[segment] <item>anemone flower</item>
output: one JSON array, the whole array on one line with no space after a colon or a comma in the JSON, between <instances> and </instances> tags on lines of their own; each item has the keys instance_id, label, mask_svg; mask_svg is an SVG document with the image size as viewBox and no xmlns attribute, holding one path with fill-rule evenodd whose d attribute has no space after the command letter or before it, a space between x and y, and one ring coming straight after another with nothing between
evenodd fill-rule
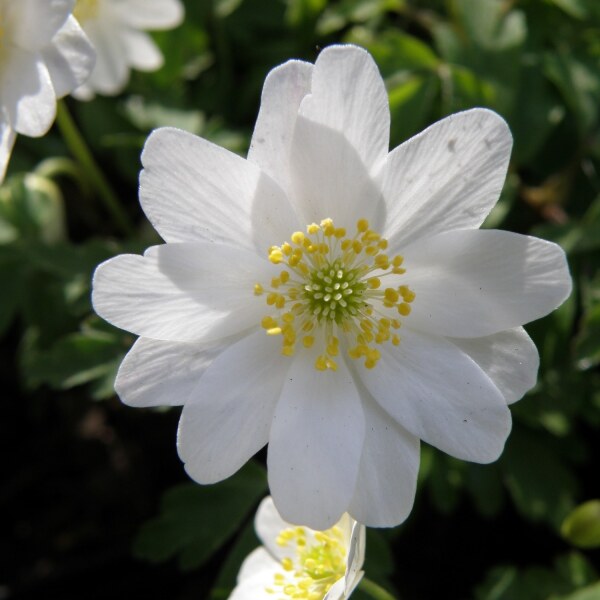
<instances>
[{"instance_id":1,"label":"anemone flower","mask_svg":"<svg viewBox=\"0 0 600 600\"><path fill-rule=\"evenodd\" d=\"M147 406L183 404L177 444L188 475L204 485L227 478L268 442L268 480L276 507L286 521L320 529L330 528L345 512L368 526L394 526L407 517L414 499L421 439L457 458L486 464L499 458L511 427L510 405L534 385L539 360L536 348L521 325L551 312L569 296L571 283L564 252L554 243L510 232L478 229L497 200L505 178L512 141L507 125L494 111L474 109L447 117L388 153L390 114L385 86L371 55L356 46L332 46L322 51L314 65L292 60L272 70L265 82L260 110L247 160L187 132L168 128L151 133L143 152L140 197L143 210L166 243L149 248L144 255L120 255L99 266L94 276L94 309L109 322L140 336L120 367L115 388L126 405Z\"/></svg>"},{"instance_id":2,"label":"anemone flower","mask_svg":"<svg viewBox=\"0 0 600 600\"><path fill-rule=\"evenodd\" d=\"M143 71L155 71L163 65L163 56L153 40L144 30L160 30L174 28L182 22L184 11L180 0L77 0L74 14L91 41L97 53L96 65L89 79L72 94L80 100L89 100L97 93L105 95L116 95L124 89L128 82L131 68Z\"/></svg>"},{"instance_id":3,"label":"anemone flower","mask_svg":"<svg viewBox=\"0 0 600 600\"><path fill-rule=\"evenodd\" d=\"M237 584L229 600L268 600L278 597L294 598L310 600L343 600L349 597L363 576L362 566L365 554L365 527L346 514L331 529L324 531L315 531L308 528L294 526L281 518L271 498L267 497L262 502L255 517L255 530L263 545L252 552L244 561L238 575Z\"/></svg>"},{"instance_id":4,"label":"anemone flower","mask_svg":"<svg viewBox=\"0 0 600 600\"><path fill-rule=\"evenodd\" d=\"M95 53L85 35L71 14L76 0L0 0L0 181L3 179L17 133L38 138L46 133L55 119L57 99L69 93L81 84L89 75L94 63Z\"/></svg>"}]
</instances>

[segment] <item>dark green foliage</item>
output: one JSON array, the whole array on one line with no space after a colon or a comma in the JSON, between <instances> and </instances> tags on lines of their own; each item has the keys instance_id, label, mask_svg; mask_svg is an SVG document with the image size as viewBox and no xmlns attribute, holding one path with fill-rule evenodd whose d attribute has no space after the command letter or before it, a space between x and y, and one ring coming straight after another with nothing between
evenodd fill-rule
<instances>
[{"instance_id":1,"label":"dark green foliage","mask_svg":"<svg viewBox=\"0 0 600 600\"><path fill-rule=\"evenodd\" d=\"M393 531L370 532L366 568L369 577L408 600L435 598L489 600L598 600L598 513L579 504L598 496L600 390L600 1L588 0L188 0L186 21L177 31L154 34L166 57L165 66L155 73L135 73L126 91L119 98L97 98L89 103L68 102L78 124L135 227L135 236L124 240L55 130L38 140L19 137L0 196L0 332L7 335L4 356L17 355L18 381L8 388L30 394L33 415L47 392L58 406L74 398L82 404L101 399L112 419L124 412L134 421L133 409L117 407L112 386L116 369L135 337L111 327L91 313L90 282L96 264L122 252L138 252L159 241L140 212L136 190L142 145L151 128L167 125L187 129L243 155L247 149L266 72L292 57L314 61L321 46L346 41L367 47L377 61L389 90L393 147L448 113L476 106L492 107L508 120L515 142L506 190L484 226L532 234L560 243L568 253L574 284L573 296L555 313L527 327L540 351L541 365L537 387L512 408L514 427L501 460L492 465L469 465L424 446L416 507L406 524ZM264 470L252 462L229 480L207 488L185 483L153 490L140 511L133 554L140 559L197 569L204 580L196 598L227 599L242 559L258 544L252 525L253 510L267 490ZM472 541L500 527L503 539ZM159 415L174 438L172 415ZM167 482L184 480L180 465ZM27 432L27 422L13 425Z\"/></svg>"}]
</instances>

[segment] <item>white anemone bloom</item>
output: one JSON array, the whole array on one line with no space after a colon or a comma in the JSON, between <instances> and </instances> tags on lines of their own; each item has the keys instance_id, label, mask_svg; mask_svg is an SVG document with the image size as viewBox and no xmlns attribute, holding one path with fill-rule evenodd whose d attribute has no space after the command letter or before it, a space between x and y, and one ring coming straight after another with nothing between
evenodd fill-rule
<instances>
[{"instance_id":1,"label":"white anemone bloom","mask_svg":"<svg viewBox=\"0 0 600 600\"><path fill-rule=\"evenodd\" d=\"M365 554L365 528L345 513L333 527L323 532L293 525L283 520L275 507L271 497L267 497L262 502L255 517L255 530L263 545L252 552L244 561L238 575L237 585L228 600L272 600L276 598L294 598L310 600L342 600L348 598L363 576L362 566Z\"/></svg>"},{"instance_id":2,"label":"white anemone bloom","mask_svg":"<svg viewBox=\"0 0 600 600\"><path fill-rule=\"evenodd\" d=\"M94 64L94 52L86 37L71 14L76 0L0 0L0 182L3 178L17 133L33 137L43 136L48 130L56 117L56 100L79 86L88 76Z\"/></svg>"},{"instance_id":3,"label":"white anemone bloom","mask_svg":"<svg viewBox=\"0 0 600 600\"><path fill-rule=\"evenodd\" d=\"M74 14L91 41L97 53L96 65L89 79L72 94L80 100L90 100L96 92L105 95L115 95L122 91L128 82L131 68L143 71L155 71L163 65L163 56L153 40L144 30L157 30L170 29L179 25L183 21L184 10L180 0L77 0Z\"/></svg>"},{"instance_id":4,"label":"white anemone bloom","mask_svg":"<svg viewBox=\"0 0 600 600\"><path fill-rule=\"evenodd\" d=\"M131 406L183 405L177 448L190 476L202 484L226 479L268 442L268 479L275 503L284 520L326 530L345 512L368 526L393 526L409 514L415 494L420 439L460 459L484 463L498 459L512 425L508 406L534 385L539 359L534 344L520 325L543 316L564 302L572 287L564 252L554 243L516 233L477 229L496 202L505 179L512 139L505 121L489 110L475 109L449 116L388 153L390 115L385 85L369 53L355 46L333 46L323 50L314 64L292 60L271 71L265 82L260 110L247 160L176 128L159 129L150 136L143 151L140 196L144 212L167 243L149 248L144 255L120 255L97 267L92 298L96 311L108 321L141 336L120 367L115 387L122 400Z\"/></svg>"}]
</instances>

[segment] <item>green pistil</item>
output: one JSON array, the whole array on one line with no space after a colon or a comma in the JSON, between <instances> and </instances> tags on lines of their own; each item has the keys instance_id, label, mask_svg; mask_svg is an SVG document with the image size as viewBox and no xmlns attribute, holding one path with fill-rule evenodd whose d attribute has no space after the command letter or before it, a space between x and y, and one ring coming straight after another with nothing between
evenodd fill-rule
<instances>
[{"instance_id":1,"label":"green pistil","mask_svg":"<svg viewBox=\"0 0 600 600\"><path fill-rule=\"evenodd\" d=\"M327 320L333 321L340 326L347 318L356 316L365 305L363 296L368 287L367 283L360 279L361 273L360 269L345 269L341 260L336 260L323 268L312 271L308 277L309 281L304 287L304 297L309 307L308 313L315 315L319 321Z\"/></svg>"}]
</instances>

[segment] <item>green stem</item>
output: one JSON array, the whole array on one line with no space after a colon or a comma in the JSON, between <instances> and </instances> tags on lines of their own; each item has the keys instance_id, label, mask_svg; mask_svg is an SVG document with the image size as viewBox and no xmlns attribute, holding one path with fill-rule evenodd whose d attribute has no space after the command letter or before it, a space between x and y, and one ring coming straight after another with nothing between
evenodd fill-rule
<instances>
[{"instance_id":1,"label":"green stem","mask_svg":"<svg viewBox=\"0 0 600 600\"><path fill-rule=\"evenodd\" d=\"M74 155L91 184L96 190L115 223L123 233L129 236L133 235L134 229L110 185L94 159L92 154L69 112L64 100L59 100L57 108L57 117L56 121L64 140L70 151Z\"/></svg>"},{"instance_id":2,"label":"green stem","mask_svg":"<svg viewBox=\"0 0 600 600\"><path fill-rule=\"evenodd\" d=\"M361 590L367 594L375 600L396 600L396 598L391 594L383 588L371 580L363 576L358 586Z\"/></svg>"}]
</instances>

